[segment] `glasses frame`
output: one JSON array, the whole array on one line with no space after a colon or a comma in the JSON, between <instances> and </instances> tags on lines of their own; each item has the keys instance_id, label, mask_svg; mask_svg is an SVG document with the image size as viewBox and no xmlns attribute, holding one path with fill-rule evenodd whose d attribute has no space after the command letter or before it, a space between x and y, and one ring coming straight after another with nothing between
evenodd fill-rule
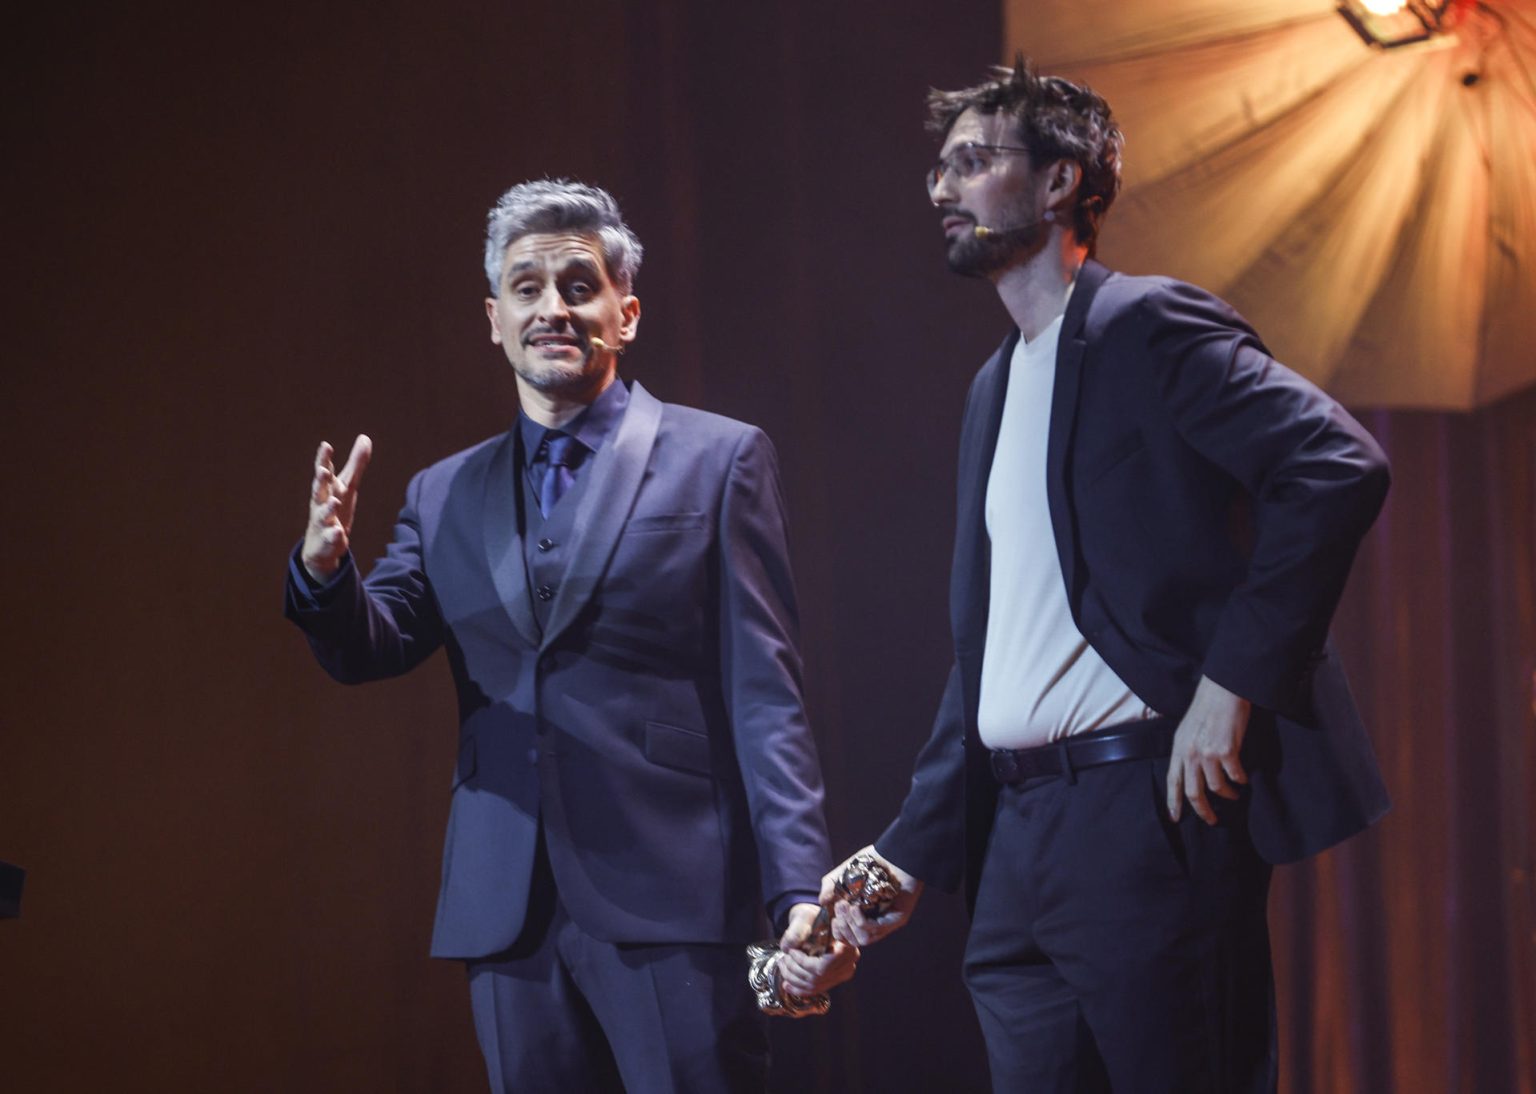
<instances>
[{"instance_id":1,"label":"glasses frame","mask_svg":"<svg viewBox=\"0 0 1536 1094\"><path fill-rule=\"evenodd\" d=\"M958 145L946 155L939 158L926 174L925 179L927 191L930 195L936 190L942 179L954 169L953 158L964 152L982 151L1003 154L1018 154L1031 155L1031 150L1021 146L1012 146L968 141ZM961 174L957 176L963 180L979 174L980 170L967 174Z\"/></svg>"}]
</instances>

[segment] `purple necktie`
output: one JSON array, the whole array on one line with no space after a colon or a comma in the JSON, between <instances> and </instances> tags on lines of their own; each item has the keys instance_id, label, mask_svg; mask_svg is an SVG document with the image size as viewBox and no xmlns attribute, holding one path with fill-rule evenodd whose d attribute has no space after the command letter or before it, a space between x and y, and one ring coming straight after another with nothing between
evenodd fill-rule
<instances>
[{"instance_id":1,"label":"purple necktie","mask_svg":"<svg viewBox=\"0 0 1536 1094\"><path fill-rule=\"evenodd\" d=\"M539 496L539 504L542 514L547 517L568 488L575 482L574 468L579 461L580 452L583 447L574 437L559 431L550 431L545 435L544 446L546 452L547 466L541 485Z\"/></svg>"}]
</instances>

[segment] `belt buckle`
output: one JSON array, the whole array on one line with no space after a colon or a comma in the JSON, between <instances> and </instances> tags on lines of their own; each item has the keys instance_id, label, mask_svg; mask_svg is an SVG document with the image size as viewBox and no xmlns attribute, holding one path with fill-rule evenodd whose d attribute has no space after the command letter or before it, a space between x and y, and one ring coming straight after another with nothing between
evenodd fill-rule
<instances>
[{"instance_id":1,"label":"belt buckle","mask_svg":"<svg viewBox=\"0 0 1536 1094\"><path fill-rule=\"evenodd\" d=\"M992 768L994 775L1000 782L1009 783L1017 782L1019 775L1019 766L1016 754L1011 750L1000 750L992 752Z\"/></svg>"}]
</instances>

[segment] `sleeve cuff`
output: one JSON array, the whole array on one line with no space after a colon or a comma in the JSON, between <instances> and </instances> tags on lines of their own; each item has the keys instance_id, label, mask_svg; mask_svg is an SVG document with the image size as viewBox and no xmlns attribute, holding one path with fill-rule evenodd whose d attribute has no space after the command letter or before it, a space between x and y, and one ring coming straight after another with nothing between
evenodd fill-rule
<instances>
[{"instance_id":1,"label":"sleeve cuff","mask_svg":"<svg viewBox=\"0 0 1536 1094\"><path fill-rule=\"evenodd\" d=\"M788 891L773 898L766 906L775 937L782 936L788 925L788 917L791 910L797 904L817 904L819 900L819 893L804 891Z\"/></svg>"},{"instance_id":2,"label":"sleeve cuff","mask_svg":"<svg viewBox=\"0 0 1536 1094\"><path fill-rule=\"evenodd\" d=\"M336 572L324 583L318 582L311 576L301 561L302 544L294 548L289 560L289 583L298 600L308 602L308 606L323 607L332 601L338 588L349 578L354 567L353 558L350 552L344 557Z\"/></svg>"}]
</instances>

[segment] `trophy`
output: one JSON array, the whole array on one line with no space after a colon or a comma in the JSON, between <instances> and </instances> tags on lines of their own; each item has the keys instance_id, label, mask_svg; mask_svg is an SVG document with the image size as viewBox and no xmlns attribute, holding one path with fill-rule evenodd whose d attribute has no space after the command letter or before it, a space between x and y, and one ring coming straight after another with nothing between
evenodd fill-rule
<instances>
[{"instance_id":1,"label":"trophy","mask_svg":"<svg viewBox=\"0 0 1536 1094\"><path fill-rule=\"evenodd\" d=\"M800 1017L825 1014L830 1008L830 999L825 993L806 998L794 995L782 985L779 966L784 954L775 940L748 945L749 985L756 995L759 1010L771 1016ZM888 870L867 851L852 858L834 885L836 898L846 900L868 916L879 915L899 892L899 886ZM830 911L823 906L815 919L804 949L815 957L824 954L832 943Z\"/></svg>"}]
</instances>

